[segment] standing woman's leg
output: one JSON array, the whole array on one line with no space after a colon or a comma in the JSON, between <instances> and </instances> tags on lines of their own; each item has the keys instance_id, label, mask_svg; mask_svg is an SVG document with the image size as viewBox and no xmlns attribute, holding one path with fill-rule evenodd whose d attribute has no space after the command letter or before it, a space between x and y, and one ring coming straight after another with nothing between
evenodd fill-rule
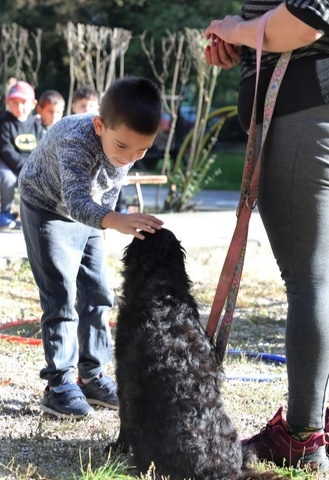
<instances>
[{"instance_id":1,"label":"standing woman's leg","mask_svg":"<svg viewBox=\"0 0 329 480\"><path fill-rule=\"evenodd\" d=\"M289 388L287 420L292 425L311 427L317 429L323 428L329 370L329 120L329 105L314 108L274 119L271 125L264 153L260 183L259 200L259 210L262 218L287 291L288 307L286 330L286 352Z\"/></svg>"}]
</instances>

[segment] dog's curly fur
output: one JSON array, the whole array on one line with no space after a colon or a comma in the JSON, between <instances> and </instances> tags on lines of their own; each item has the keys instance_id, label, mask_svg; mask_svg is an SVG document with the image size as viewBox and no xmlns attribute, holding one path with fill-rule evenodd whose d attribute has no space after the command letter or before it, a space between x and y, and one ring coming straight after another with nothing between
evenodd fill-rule
<instances>
[{"instance_id":1,"label":"dog's curly fur","mask_svg":"<svg viewBox=\"0 0 329 480\"><path fill-rule=\"evenodd\" d=\"M116 446L132 454L132 462L140 472L146 472L153 461L157 477L170 475L171 480L190 478L212 480L273 479L273 474L260 474L244 469L245 460L236 429L225 412L221 394L223 372L212 341L206 334L199 320L197 304L190 292L191 283L185 270L185 252L172 232L163 228L154 234L143 232L144 240L134 239L126 249L123 257L124 271L123 295L118 314L115 353L121 427Z\"/></svg>"}]
</instances>

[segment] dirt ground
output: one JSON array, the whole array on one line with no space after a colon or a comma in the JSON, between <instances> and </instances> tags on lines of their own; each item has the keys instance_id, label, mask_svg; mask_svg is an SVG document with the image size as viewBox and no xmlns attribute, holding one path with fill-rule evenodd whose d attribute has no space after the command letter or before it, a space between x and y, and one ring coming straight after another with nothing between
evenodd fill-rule
<instances>
[{"instance_id":1,"label":"dirt ground","mask_svg":"<svg viewBox=\"0 0 329 480\"><path fill-rule=\"evenodd\" d=\"M44 363L42 345L34 346L8 341L0 338L0 479L73 479L73 475L79 476L81 468L96 468L106 461L105 446L117 437L119 425L118 412L99 408L93 418L80 421L59 421L40 413L39 404L44 386L39 377L39 372ZM240 291L228 348L242 352L263 352L284 355L284 331L286 307L284 289L268 245L254 231L252 226ZM223 365L228 379L225 389L225 403L242 436L254 434L273 416L281 404L285 405L287 388L284 364L277 364L248 359L243 355L228 355ZM217 224L210 225L210 231L202 231L203 225L217 217L211 215L205 220L192 215L186 224L170 217L166 219L167 227L171 227L187 250L187 269L193 283L193 292L198 302L203 323L207 322L220 272L227 250L233 223L225 232L220 229L220 237L213 237ZM5 333L2 324L22 319L40 319L38 295L27 260L12 257L0 262L0 284L1 294L0 319L1 333ZM119 296L121 287L120 260L122 249L128 240L112 235L107 239L109 248L113 246L109 261L111 283ZM191 236L195 231L203 241L198 246ZM115 308L109 320L115 324ZM114 364L108 366L108 372L113 375ZM250 377L258 377L258 381L251 381ZM115 330L113 326L113 337L115 343Z\"/></svg>"}]
</instances>

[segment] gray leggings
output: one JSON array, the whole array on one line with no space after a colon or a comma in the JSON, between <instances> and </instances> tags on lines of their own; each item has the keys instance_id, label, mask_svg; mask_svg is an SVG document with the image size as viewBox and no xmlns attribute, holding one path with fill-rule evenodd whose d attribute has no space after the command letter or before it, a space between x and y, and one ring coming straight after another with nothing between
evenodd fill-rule
<instances>
[{"instance_id":1,"label":"gray leggings","mask_svg":"<svg viewBox=\"0 0 329 480\"><path fill-rule=\"evenodd\" d=\"M258 207L287 290L288 310L286 326L286 353L289 388L287 420L292 424L319 428L323 428L329 370L329 104L278 118L273 120L266 142L261 174Z\"/></svg>"}]
</instances>

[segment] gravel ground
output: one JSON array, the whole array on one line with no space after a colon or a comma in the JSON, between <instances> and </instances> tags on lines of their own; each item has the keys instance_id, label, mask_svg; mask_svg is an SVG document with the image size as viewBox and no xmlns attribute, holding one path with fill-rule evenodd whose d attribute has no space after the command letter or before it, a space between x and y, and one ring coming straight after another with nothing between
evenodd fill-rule
<instances>
[{"instance_id":1,"label":"gravel ground","mask_svg":"<svg viewBox=\"0 0 329 480\"><path fill-rule=\"evenodd\" d=\"M80 475L80 455L85 468L90 457L93 465L101 465L105 463L107 456L104 451L109 442L114 440L118 432L119 424L118 413L112 410L104 409L98 409L92 418L80 421L72 420L57 420L40 412L39 407L40 400L44 386L38 377L39 371L44 363L42 347L22 345L6 342L0 342L0 363L1 367L0 382L1 387L0 414L0 478L9 479L23 478L66 479L73 478L73 474Z\"/></svg>"},{"instance_id":2,"label":"gravel ground","mask_svg":"<svg viewBox=\"0 0 329 480\"><path fill-rule=\"evenodd\" d=\"M23 478L62 479L72 479L74 474L80 476L81 462L85 471L91 458L92 467L96 468L104 464L106 459L105 447L117 437L119 426L118 412L98 407L93 417L83 420L62 420L54 419L40 412L39 405L44 386L37 375L44 362L42 347L19 344L2 341L0 345L0 363L1 367L0 380L1 389L0 410L0 478L9 479ZM227 369L232 375L251 374L282 375L282 379L268 383L228 381L225 390L227 409L243 435L252 434L268 420L268 412L274 413L278 405L285 402L286 386L284 367L242 361L232 357L228 362ZM110 366L108 373L113 375L113 366Z\"/></svg>"}]
</instances>

